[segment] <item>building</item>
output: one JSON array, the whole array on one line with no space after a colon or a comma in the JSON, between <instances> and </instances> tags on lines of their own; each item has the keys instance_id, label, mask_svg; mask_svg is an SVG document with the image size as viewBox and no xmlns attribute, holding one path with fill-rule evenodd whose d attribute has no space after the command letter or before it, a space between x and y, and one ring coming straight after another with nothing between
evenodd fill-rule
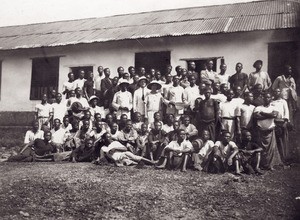
<instances>
[{"instance_id":1,"label":"building","mask_svg":"<svg viewBox=\"0 0 300 220\"><path fill-rule=\"evenodd\" d=\"M300 41L299 37L300 17L300 3L295 1L281 0L275 0L189 8L122 15L100 18L96 18L6 27L0 27L0 125L15 125L26 124L31 120L34 107L39 101L41 93L56 89L61 91L63 82L67 80L67 74L71 71L77 72L80 67L86 70L93 70L96 75L98 65L111 68L112 75L116 75L117 67L122 66L126 69L132 65L137 67L144 66L148 70L151 66L164 72L165 65L170 64L174 67L178 65L187 66L187 61L194 60L199 69L208 58L214 59L216 71L220 63L225 62L228 67L227 73L234 74L236 62L242 62L246 73L253 71L252 63L259 58L264 61L263 69L269 72L272 79L276 78L284 64L289 63L296 69L300 70Z\"/></svg>"}]
</instances>

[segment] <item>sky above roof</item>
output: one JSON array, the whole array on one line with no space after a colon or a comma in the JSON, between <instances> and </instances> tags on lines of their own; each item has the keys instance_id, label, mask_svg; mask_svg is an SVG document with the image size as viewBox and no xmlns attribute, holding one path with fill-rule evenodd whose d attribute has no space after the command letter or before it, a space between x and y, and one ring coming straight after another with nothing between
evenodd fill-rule
<instances>
[{"instance_id":1,"label":"sky above roof","mask_svg":"<svg viewBox=\"0 0 300 220\"><path fill-rule=\"evenodd\" d=\"M1 0L0 15L0 26L7 26L56 21L80 19L84 18L101 17L123 14L144 12L151 11L171 9L191 7L212 5L229 4L244 2L250 2L256 0Z\"/></svg>"}]
</instances>

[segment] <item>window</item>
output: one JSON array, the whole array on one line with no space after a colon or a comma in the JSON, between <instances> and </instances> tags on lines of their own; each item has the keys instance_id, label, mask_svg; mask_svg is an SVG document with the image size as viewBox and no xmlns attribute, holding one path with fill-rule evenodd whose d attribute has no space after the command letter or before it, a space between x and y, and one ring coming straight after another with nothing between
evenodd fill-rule
<instances>
[{"instance_id":1,"label":"window","mask_svg":"<svg viewBox=\"0 0 300 220\"><path fill-rule=\"evenodd\" d=\"M150 52L136 53L135 56L135 66L137 69L141 67L144 67L146 71L146 73L149 73L151 68L153 68L160 71L162 75L164 75L166 71L166 67L170 64L170 51L165 51L161 52Z\"/></svg>"},{"instance_id":2,"label":"window","mask_svg":"<svg viewBox=\"0 0 300 220\"><path fill-rule=\"evenodd\" d=\"M79 72L80 70L84 70L85 74L85 77L83 78L87 78L87 73L91 71L92 73L93 71L93 66L80 66L78 67L70 67L70 72L73 72L75 77L75 79L79 78Z\"/></svg>"},{"instance_id":3,"label":"window","mask_svg":"<svg viewBox=\"0 0 300 220\"><path fill-rule=\"evenodd\" d=\"M59 57L44 57L42 58L33 58L32 61L32 70L31 85L30 100L40 100L42 95L42 94L47 93L45 94L49 95L51 90L58 90L59 65Z\"/></svg>"},{"instance_id":4,"label":"window","mask_svg":"<svg viewBox=\"0 0 300 220\"><path fill-rule=\"evenodd\" d=\"M185 58L180 60L185 60L187 63L187 67L188 65L188 63L191 62L191 61L195 62L196 68L196 72L200 73L201 71L206 69L206 63L208 60L212 60L214 64L213 67L213 71L218 72L220 64L226 63L223 57L209 57L207 58Z\"/></svg>"}]
</instances>

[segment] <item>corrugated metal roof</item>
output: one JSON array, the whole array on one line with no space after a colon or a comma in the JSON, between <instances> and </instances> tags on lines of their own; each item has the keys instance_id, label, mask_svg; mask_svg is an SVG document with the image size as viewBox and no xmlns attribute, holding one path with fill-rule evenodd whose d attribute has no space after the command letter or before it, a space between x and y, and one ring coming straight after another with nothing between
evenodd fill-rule
<instances>
[{"instance_id":1,"label":"corrugated metal roof","mask_svg":"<svg viewBox=\"0 0 300 220\"><path fill-rule=\"evenodd\" d=\"M296 28L300 27L300 3L292 0L269 0L234 4L200 7L148 12L143 13L122 15L100 18L95 18L67 21L5 27L0 28L0 50L57 46L83 43L102 42L129 39L154 38L155 37L174 36L228 33L246 31Z\"/></svg>"}]
</instances>

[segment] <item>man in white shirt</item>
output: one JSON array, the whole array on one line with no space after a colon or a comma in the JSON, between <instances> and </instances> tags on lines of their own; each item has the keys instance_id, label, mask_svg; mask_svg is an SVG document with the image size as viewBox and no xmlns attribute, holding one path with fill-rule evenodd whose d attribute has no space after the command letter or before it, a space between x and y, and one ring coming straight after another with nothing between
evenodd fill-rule
<instances>
[{"instance_id":1,"label":"man in white shirt","mask_svg":"<svg viewBox=\"0 0 300 220\"><path fill-rule=\"evenodd\" d=\"M65 136L66 130L61 128L61 124L60 120L56 118L55 120L54 118L53 126L54 126L52 130L51 131L52 135L51 140L53 146L55 146L58 152L63 152L64 150L64 146Z\"/></svg>"},{"instance_id":2,"label":"man in white shirt","mask_svg":"<svg viewBox=\"0 0 300 220\"><path fill-rule=\"evenodd\" d=\"M189 78L190 86L186 87L184 90L183 98L184 98L186 103L188 106L186 107L186 111L189 112L193 110L195 106L195 102L196 100L199 96L199 89L197 85L196 84L196 78L194 76L190 76Z\"/></svg>"},{"instance_id":3,"label":"man in white shirt","mask_svg":"<svg viewBox=\"0 0 300 220\"><path fill-rule=\"evenodd\" d=\"M99 74L97 75L95 75L94 79L95 91L95 95L99 98L101 99L102 98L101 93L101 81L104 77L104 70L102 66L98 66L97 70Z\"/></svg>"},{"instance_id":4,"label":"man in white shirt","mask_svg":"<svg viewBox=\"0 0 300 220\"><path fill-rule=\"evenodd\" d=\"M253 65L253 66L256 70L256 71L249 74L249 82L248 87L251 92L252 87L257 84L261 84L263 88L263 92L264 91L270 88L272 84L271 80L268 73L261 70L262 69L263 61L261 60L257 60Z\"/></svg>"},{"instance_id":5,"label":"man in white shirt","mask_svg":"<svg viewBox=\"0 0 300 220\"><path fill-rule=\"evenodd\" d=\"M127 118L131 118L131 114L130 112L132 108L132 102L133 102L132 98L132 94L128 91L127 90L128 85L129 87L129 83L127 80L121 79L120 78L119 83L120 91L119 91L114 95L112 103L112 107L116 110L117 110L117 119L120 119L121 114L125 114L129 117Z\"/></svg>"},{"instance_id":6,"label":"man in white shirt","mask_svg":"<svg viewBox=\"0 0 300 220\"><path fill-rule=\"evenodd\" d=\"M79 87L82 91L83 90L84 82L86 81L84 77L85 77L85 73L84 70L79 70L79 78L74 81L75 88Z\"/></svg>"},{"instance_id":7,"label":"man in white shirt","mask_svg":"<svg viewBox=\"0 0 300 220\"><path fill-rule=\"evenodd\" d=\"M27 131L25 135L24 142L24 144L27 144L39 138L39 139L43 139L44 137L44 131L40 130L39 129L39 122L37 121L33 121L32 125L32 129Z\"/></svg>"},{"instance_id":8,"label":"man in white shirt","mask_svg":"<svg viewBox=\"0 0 300 220\"><path fill-rule=\"evenodd\" d=\"M41 103L36 105L35 109L36 113L36 118L39 122L39 129L41 129L44 125L48 126L51 118L52 118L52 105L48 104L47 101L47 96L48 95L44 94L42 96L42 101Z\"/></svg>"},{"instance_id":9,"label":"man in white shirt","mask_svg":"<svg viewBox=\"0 0 300 220\"><path fill-rule=\"evenodd\" d=\"M56 103L54 103L52 104L53 112L53 119L55 119L57 118L61 121L63 121L64 116L67 114L67 108L66 103L62 101L62 97L61 93L57 93L56 98Z\"/></svg>"},{"instance_id":10,"label":"man in white shirt","mask_svg":"<svg viewBox=\"0 0 300 220\"><path fill-rule=\"evenodd\" d=\"M146 113L145 110L145 101L146 97L150 91L150 90L146 88L146 86L148 81L146 77L142 76L138 81L139 88L138 89L134 91L133 100L133 112L139 112L142 116L142 118L145 118Z\"/></svg>"}]
</instances>

